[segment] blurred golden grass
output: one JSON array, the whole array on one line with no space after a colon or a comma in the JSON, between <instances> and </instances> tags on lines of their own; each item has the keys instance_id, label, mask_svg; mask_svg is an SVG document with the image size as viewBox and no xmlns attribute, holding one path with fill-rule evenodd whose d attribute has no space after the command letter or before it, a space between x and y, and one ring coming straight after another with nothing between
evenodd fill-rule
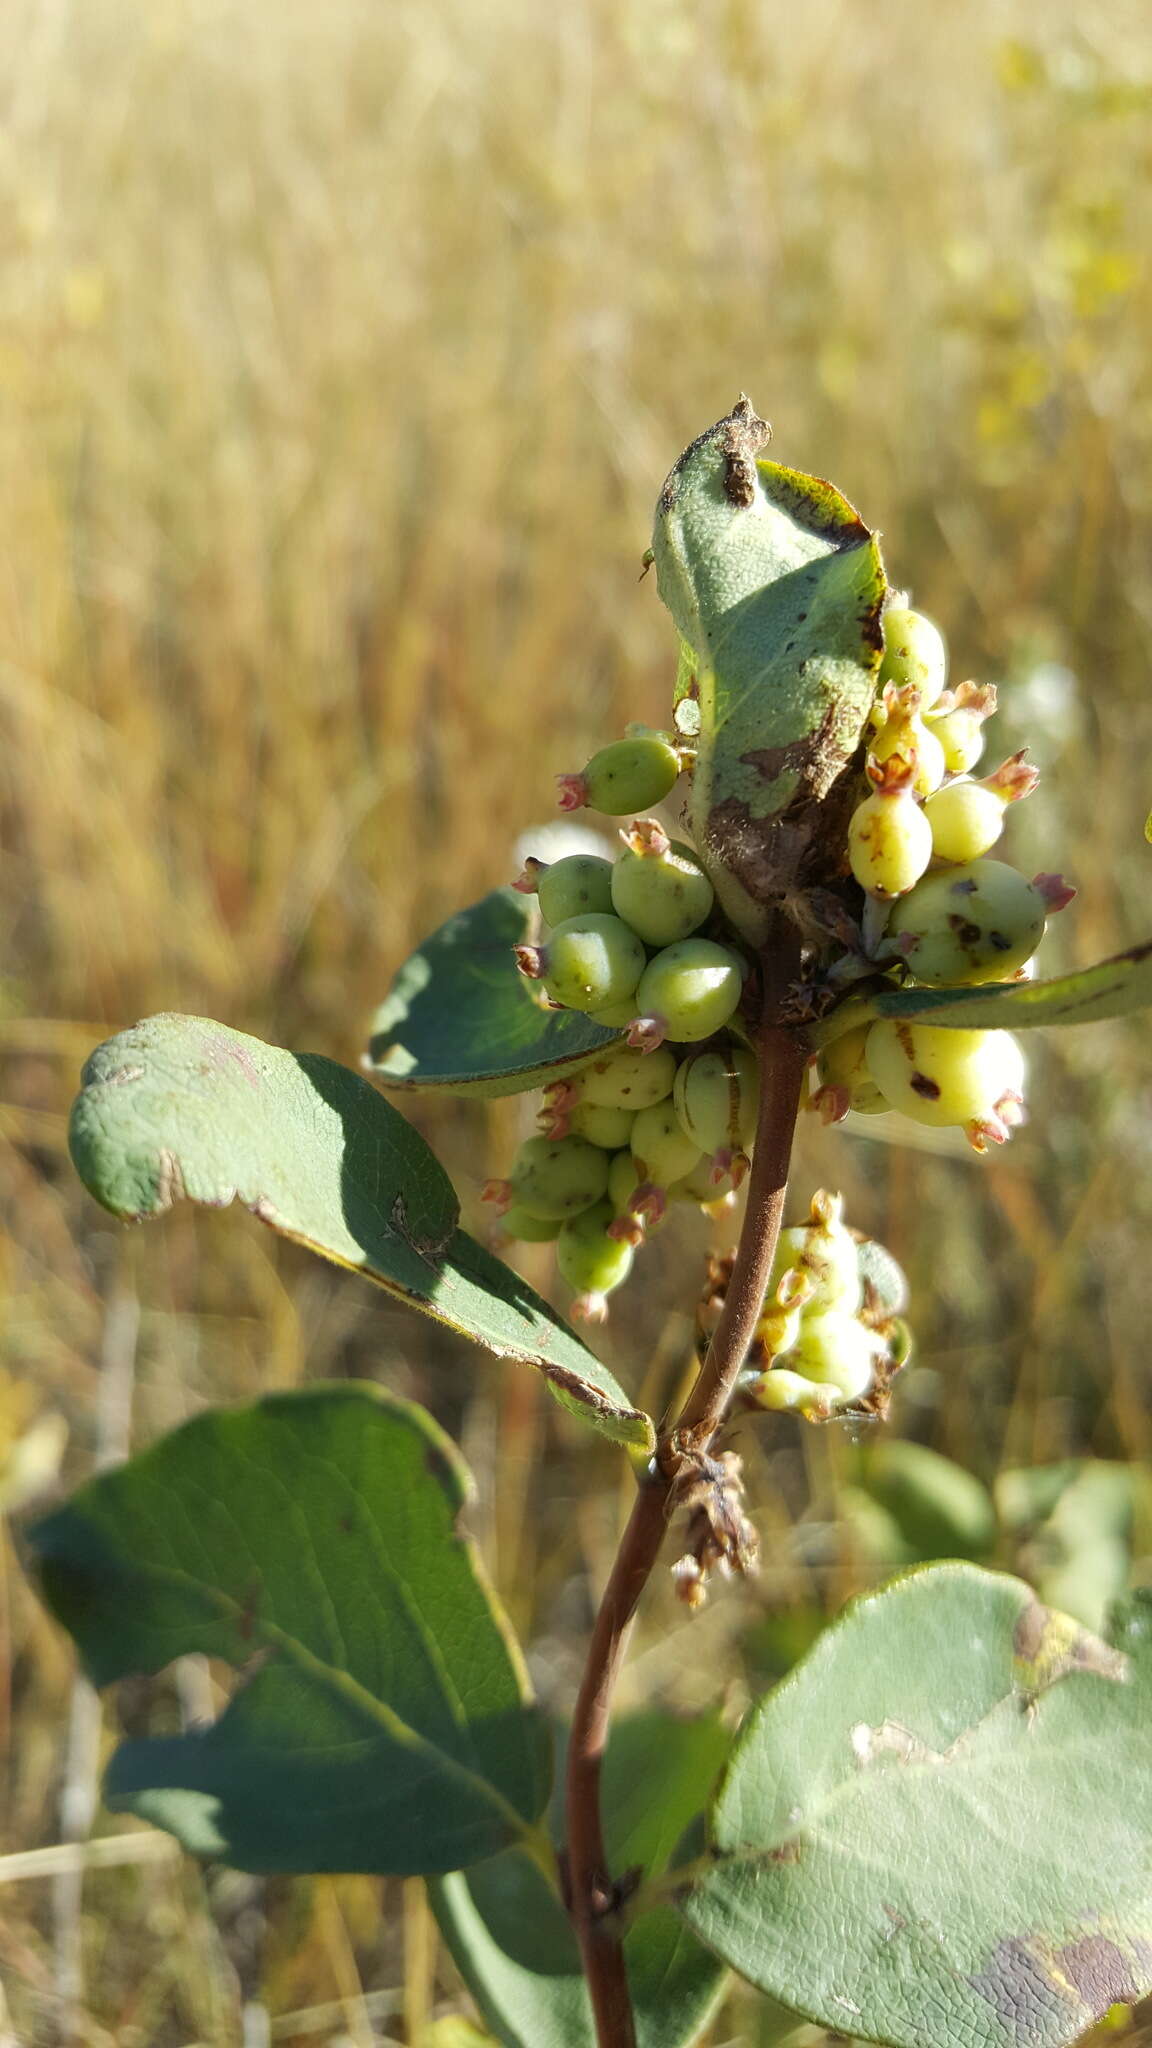
<instances>
[{"instance_id":1,"label":"blurred golden grass","mask_svg":"<svg viewBox=\"0 0 1152 2048\"><path fill-rule=\"evenodd\" d=\"M491 1365L235 1218L179 1216L137 1242L100 1218L69 1176L62 1124L80 1058L96 1039L154 1009L183 1008L353 1061L392 966L440 916L506 876L515 833L550 812L551 779L631 718L661 721L672 677L672 641L651 583L636 580L655 492L675 453L745 387L775 422L780 459L833 476L884 535L889 568L946 627L960 669L1005 681L1004 746L1031 743L1046 783L1012 830L1020 865L1065 867L1082 894L1048 947L1054 965L1098 956L1148 931L1152 601L1151 32L1144 8L890 0L881 19L833 0L781 13L743 0L580 0L548 12L511 0L289 0L261 9L226 0L11 0L0 16L0 858L0 1280L5 1288L0 1433L36 1398L71 1423L70 1478L116 1433L99 1394L119 1372L143 1439L198 1405L313 1373L376 1372L427 1400L460 1434L480 1478L475 1523L547 1686L563 1701L620 1505L614 1464L563 1426L526 1373ZM806 1132L797 1186L845 1185L856 1221L892 1242L912 1272L922 1355L895 1422L990 1477L1003 1461L1148 1451L1148 1068L1139 1025L1068 1034L1037 1054L1034 1128L985 1169ZM410 1887L215 1887L168 1863L92 1872L70 1898L29 1877L6 1889L0 1969L18 2041L239 2042L272 2013L275 2038L371 2039L364 1983L385 2036L451 1992ZM7 1851L54 1841L71 1666L9 1557L3 1582L10 1650L0 1675ZM753 1463L762 1528L781 1543L753 1604L840 1599L864 1569L848 1540L809 1566L785 1539L805 1506L833 1528L846 1448L817 1433ZM717 1658L740 1679L737 1601L717 1602L688 1639L662 1598L636 1677L687 1703ZM647 1357L654 1401L679 1371L687 1326L675 1255L660 1251L620 1312L616 1356ZM422 1111L468 1199L513 1136L513 1109ZM736 2006L715 2037L754 2039L754 2009Z\"/></svg>"}]
</instances>

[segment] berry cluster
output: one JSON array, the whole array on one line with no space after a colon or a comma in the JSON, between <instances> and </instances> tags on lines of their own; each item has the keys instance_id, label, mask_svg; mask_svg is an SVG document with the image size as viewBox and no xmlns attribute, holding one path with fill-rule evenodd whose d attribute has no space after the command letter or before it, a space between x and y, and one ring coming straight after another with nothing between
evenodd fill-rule
<instances>
[{"instance_id":1,"label":"berry cluster","mask_svg":"<svg viewBox=\"0 0 1152 2048\"><path fill-rule=\"evenodd\" d=\"M732 945L701 935L714 913L713 887L691 846L672 840L653 818L640 818L621 833L622 850L616 860L578 853L548 864L529 858L516 888L536 896L544 929L540 944L516 947L517 965L549 1005L581 1012L626 1036L574 1076L546 1088L540 1135L522 1144L507 1179L488 1182L484 1196L499 1207L507 1236L556 1243L558 1269L576 1294L575 1315L603 1320L607 1297L628 1275L636 1249L663 1220L670 1202L689 1201L711 1212L731 1201L746 1169L758 1108L758 1070L754 1056L727 1031L740 1003L748 962ZM558 777L562 809L590 805L618 818L665 800L682 771L683 756L664 735L637 731L598 752L582 774Z\"/></svg>"},{"instance_id":2,"label":"berry cluster","mask_svg":"<svg viewBox=\"0 0 1152 2048\"><path fill-rule=\"evenodd\" d=\"M866 769L870 789L854 810L848 833L848 865L867 897L862 929L866 965L914 984L943 988L1021 978L1044 935L1047 918L1075 894L1059 876L1039 874L1032 881L988 854L1000 837L1008 805L1030 794L1039 777L1018 752L981 781L970 776L984 748L984 723L997 707L995 687L965 683L946 691L946 657L943 639L931 621L899 600L884 613L885 648L869 730ZM880 1021L845 1032L821 1054L814 1104L830 1122L853 1110L871 1113L893 1108L924 1124L962 1127L977 1152L1006 1139L1023 1116L1024 1059L1012 1034Z\"/></svg>"},{"instance_id":3,"label":"berry cluster","mask_svg":"<svg viewBox=\"0 0 1152 2048\"><path fill-rule=\"evenodd\" d=\"M727 1037L704 1049L612 1047L572 1079L548 1086L540 1119L543 1134L521 1144L507 1180L489 1181L483 1193L500 1208L505 1234L526 1241L555 1241L559 1271L577 1296L572 1313L589 1321L604 1319L607 1296L627 1278L636 1249L664 1219L670 1202L691 1202L713 1214L731 1202L746 1170L758 1103L758 1073L752 1054Z\"/></svg>"},{"instance_id":4,"label":"berry cluster","mask_svg":"<svg viewBox=\"0 0 1152 2048\"><path fill-rule=\"evenodd\" d=\"M906 1305L906 1284L900 1268L881 1244L863 1238L844 1225L842 1198L819 1190L812 1200L808 1222L782 1230L747 1367L740 1382L742 1400L747 1407L776 1411L791 1410L812 1421L825 1421L838 1413L875 1414L885 1410L891 1378L910 1356L910 1338L900 1313ZM702 1342L708 1338L722 1305L730 1260L714 1261L699 1320Z\"/></svg>"}]
</instances>

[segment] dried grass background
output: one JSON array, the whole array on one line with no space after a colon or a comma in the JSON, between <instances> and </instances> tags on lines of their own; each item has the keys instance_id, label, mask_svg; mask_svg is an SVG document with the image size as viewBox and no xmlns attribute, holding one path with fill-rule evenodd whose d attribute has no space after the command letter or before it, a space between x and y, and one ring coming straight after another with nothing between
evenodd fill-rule
<instances>
[{"instance_id":1,"label":"dried grass background","mask_svg":"<svg viewBox=\"0 0 1152 2048\"><path fill-rule=\"evenodd\" d=\"M746 389L775 423L777 457L834 478L882 534L890 570L947 631L957 670L1002 683L1001 752L1029 743L1046 779L1009 834L1019 866L1065 868L1082 891L1045 946L1048 967L1091 961L1151 927L1152 669L1152 30L1143 7L890 0L882 14L829 0L785 11L755 0L393 0L8 0L0 38L0 1449L47 1416L67 1423L66 1482L205 1405L318 1375L374 1375L426 1401L460 1436L479 1480L474 1524L549 1696L564 1705L622 1504L618 1462L567 1426L523 1368L501 1368L237 1217L182 1213L137 1236L103 1218L70 1174L63 1130L80 1060L96 1040L154 1010L184 1009L354 1063L392 968L441 916L508 876L514 836L551 813L551 782L624 724L665 718L675 652L652 582L636 580L656 490L678 450ZM920 1348L892 1424L991 1478L1005 1463L1148 1454L1152 1112L1146 1023L1053 1035L1035 1053L1031 1128L984 1165L805 1132L796 1189L835 1185L911 1271ZM427 2024L465 2006L412 1886L205 1879L152 1838L127 1865L0 1878L0 2039L135 2047L440 2039ZM724 1670L734 1711L751 1679L737 1638L750 1619L836 1605L870 1570L836 1504L853 1448L838 1432L778 1432L746 1447L769 1569L690 1625L657 1593L630 1692L701 1705ZM38 1611L10 1546L0 1574L0 1851L16 1854L87 1830L101 1731L60 1636ZM688 1232L649 1256L609 1336L619 1373L659 1402L684 1364ZM420 1109L469 1206L515 1140L514 1108ZM755 2001L730 2001L713 2042L775 2040Z\"/></svg>"}]
</instances>

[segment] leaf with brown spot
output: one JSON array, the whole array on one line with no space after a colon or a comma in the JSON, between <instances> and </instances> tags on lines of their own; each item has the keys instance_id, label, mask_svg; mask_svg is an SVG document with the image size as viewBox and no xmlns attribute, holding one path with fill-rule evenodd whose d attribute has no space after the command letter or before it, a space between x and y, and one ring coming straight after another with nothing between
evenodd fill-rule
<instances>
[{"instance_id":1,"label":"leaf with brown spot","mask_svg":"<svg viewBox=\"0 0 1152 2048\"><path fill-rule=\"evenodd\" d=\"M763 938L775 906L826 882L841 870L848 814L856 799L861 743L882 649L880 611L887 585L876 541L847 501L828 483L764 460L749 461L747 434L751 409L743 399L733 413L698 438L678 461L660 495L653 541L659 590L677 625L683 648L677 687L677 719L682 730L699 730L690 811L694 836L732 921L754 942ZM693 699L689 729L684 706Z\"/></svg>"},{"instance_id":2,"label":"leaf with brown spot","mask_svg":"<svg viewBox=\"0 0 1152 2048\"><path fill-rule=\"evenodd\" d=\"M1141 1998L1152 1989L1152 1602L1136 1598L1112 1647L1044 1608L1020 1580L950 1563L913 1572L853 1604L782 1683L753 1709L738 1737L710 1813L710 1861L679 1907L694 1932L762 1990L827 2027L901 2048L1068 2048L1114 2001Z\"/></svg>"}]
</instances>

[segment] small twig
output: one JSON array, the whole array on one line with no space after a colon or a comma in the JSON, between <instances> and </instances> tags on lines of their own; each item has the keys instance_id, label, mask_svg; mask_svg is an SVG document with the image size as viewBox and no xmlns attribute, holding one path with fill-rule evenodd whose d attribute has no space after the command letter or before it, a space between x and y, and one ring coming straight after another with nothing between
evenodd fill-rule
<instances>
[{"instance_id":1,"label":"small twig","mask_svg":"<svg viewBox=\"0 0 1152 2048\"><path fill-rule=\"evenodd\" d=\"M636 1607L658 1556L680 1476L707 1448L721 1424L755 1329L778 1237L807 1049L801 1037L780 1022L787 993L799 972L799 939L789 931L775 933L762 958L764 990L758 1045L761 1061L761 1100L745 1218L721 1317L683 1413L660 1440L653 1462L645 1473L597 1615L571 1727L567 1785L568 1871L570 1912L580 1944L600 2048L635 2048L635 2026L623 1947L619 1900L608 1868L601 1821L600 1782L614 1692Z\"/></svg>"}]
</instances>

